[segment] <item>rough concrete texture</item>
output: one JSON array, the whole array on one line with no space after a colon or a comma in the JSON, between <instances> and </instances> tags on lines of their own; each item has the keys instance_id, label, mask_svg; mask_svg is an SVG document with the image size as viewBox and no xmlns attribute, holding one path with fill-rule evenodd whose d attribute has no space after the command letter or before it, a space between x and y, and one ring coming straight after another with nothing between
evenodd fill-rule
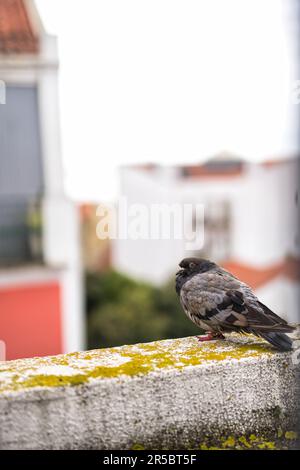
<instances>
[{"instance_id":1,"label":"rough concrete texture","mask_svg":"<svg viewBox=\"0 0 300 470\"><path fill-rule=\"evenodd\" d=\"M299 367L293 364L291 353L280 353L273 350L271 346L256 338L231 336L225 341L199 343L196 338L170 340L42 358L27 359L0 363L0 449L199 449L222 448L281 448L297 446L297 419L299 412Z\"/></svg>"}]
</instances>

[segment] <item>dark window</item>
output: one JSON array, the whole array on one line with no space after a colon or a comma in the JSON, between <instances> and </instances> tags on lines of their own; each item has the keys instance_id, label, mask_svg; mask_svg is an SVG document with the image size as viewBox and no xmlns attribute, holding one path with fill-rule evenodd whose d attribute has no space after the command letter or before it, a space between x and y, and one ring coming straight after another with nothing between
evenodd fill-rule
<instances>
[{"instance_id":1,"label":"dark window","mask_svg":"<svg viewBox=\"0 0 300 470\"><path fill-rule=\"evenodd\" d=\"M32 86L6 86L6 104L0 105L0 264L7 264L31 261L40 256L41 217L39 204L43 189L42 161L41 154L39 120L37 88Z\"/></svg>"}]
</instances>

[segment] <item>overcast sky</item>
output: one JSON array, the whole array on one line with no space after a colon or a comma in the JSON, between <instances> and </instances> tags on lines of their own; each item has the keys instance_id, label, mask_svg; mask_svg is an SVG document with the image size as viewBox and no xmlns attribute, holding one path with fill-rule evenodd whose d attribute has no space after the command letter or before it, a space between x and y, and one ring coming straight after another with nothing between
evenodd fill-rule
<instances>
[{"instance_id":1,"label":"overcast sky","mask_svg":"<svg viewBox=\"0 0 300 470\"><path fill-rule=\"evenodd\" d=\"M296 75L291 44L291 12L285 8L283 13L281 0L47 0L36 0L47 31L58 36L60 65L60 96L63 151L67 189L70 195L81 200L111 200L117 193L117 165L133 162L157 162L165 164L179 162L197 162L214 153L226 149L254 160L286 156L295 150L295 128L294 123L295 105L291 101L291 88ZM290 2L284 0L283 4L286 8Z\"/></svg>"}]
</instances>

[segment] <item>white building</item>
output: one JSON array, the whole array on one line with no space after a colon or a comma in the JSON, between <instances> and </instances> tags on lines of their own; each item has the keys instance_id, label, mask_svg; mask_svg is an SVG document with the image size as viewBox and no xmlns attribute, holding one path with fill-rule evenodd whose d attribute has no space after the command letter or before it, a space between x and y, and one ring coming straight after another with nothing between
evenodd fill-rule
<instances>
[{"instance_id":1,"label":"white building","mask_svg":"<svg viewBox=\"0 0 300 470\"><path fill-rule=\"evenodd\" d=\"M5 341L8 359L28 356L54 354L82 349L84 345L84 325L78 214L76 206L65 197L61 154L57 80L58 74L58 62L56 38L47 34L43 27L33 0L0 0L0 79L5 85L5 103L0 104L0 328L0 340Z\"/></svg>"},{"instance_id":2,"label":"white building","mask_svg":"<svg viewBox=\"0 0 300 470\"><path fill-rule=\"evenodd\" d=\"M259 290L261 298L282 315L287 316L293 321L298 317L299 295L299 264L300 254L298 194L299 188L299 159L291 159L254 164L225 155L221 155L202 165L186 165L170 167L150 166L125 167L121 169L121 195L126 197L129 206L133 203L145 204L147 208L156 203L163 204L184 203L203 204L204 208L204 244L194 251L186 251L186 240L149 240L145 239L129 240L115 240L113 252L113 263L115 268L136 278L159 284L171 277L177 269L178 262L185 256L197 255L213 259L221 264L231 266L232 271ZM264 279L258 283L254 279ZM199 229L203 220L198 223Z\"/></svg>"}]
</instances>

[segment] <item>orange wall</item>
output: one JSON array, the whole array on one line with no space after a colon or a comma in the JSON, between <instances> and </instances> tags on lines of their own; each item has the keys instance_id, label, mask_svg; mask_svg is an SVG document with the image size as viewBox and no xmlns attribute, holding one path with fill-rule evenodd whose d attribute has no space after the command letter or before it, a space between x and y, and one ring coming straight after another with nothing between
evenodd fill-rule
<instances>
[{"instance_id":1,"label":"orange wall","mask_svg":"<svg viewBox=\"0 0 300 470\"><path fill-rule=\"evenodd\" d=\"M55 282L45 284L29 285L0 288L0 339L6 343L6 359L8 360L26 357L52 355L62 353L62 332L60 298L60 288L59 283Z\"/></svg>"}]
</instances>

